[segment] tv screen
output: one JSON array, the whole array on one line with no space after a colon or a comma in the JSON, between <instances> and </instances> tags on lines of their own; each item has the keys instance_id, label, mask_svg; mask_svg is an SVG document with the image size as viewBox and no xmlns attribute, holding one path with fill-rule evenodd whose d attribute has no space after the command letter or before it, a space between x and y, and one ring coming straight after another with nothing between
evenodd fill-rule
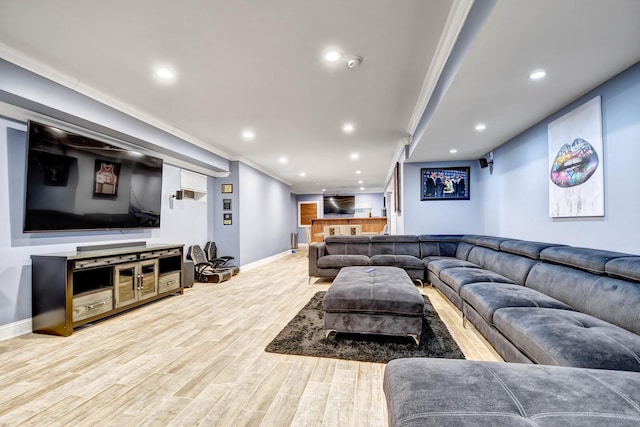
<instances>
[{"instance_id":1,"label":"tv screen","mask_svg":"<svg viewBox=\"0 0 640 427\"><path fill-rule=\"evenodd\" d=\"M35 232L108 229L159 228L162 184L162 159L146 155L48 125L29 121L28 128L28 151L24 227L24 232Z\"/></svg>"},{"instance_id":2,"label":"tv screen","mask_svg":"<svg viewBox=\"0 0 640 427\"><path fill-rule=\"evenodd\" d=\"M355 212L355 196L326 196L326 194L323 198L324 215L333 214L348 214L353 215Z\"/></svg>"}]
</instances>

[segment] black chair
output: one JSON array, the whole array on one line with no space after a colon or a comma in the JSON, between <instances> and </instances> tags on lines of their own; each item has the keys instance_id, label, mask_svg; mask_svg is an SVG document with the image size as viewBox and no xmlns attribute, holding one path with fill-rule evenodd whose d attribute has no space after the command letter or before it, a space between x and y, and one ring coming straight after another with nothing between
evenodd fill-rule
<instances>
[{"instance_id":1,"label":"black chair","mask_svg":"<svg viewBox=\"0 0 640 427\"><path fill-rule=\"evenodd\" d=\"M219 265L216 265L208 261L205 253L199 245L191 245L187 252L187 259L194 261L194 271L196 280L200 282L210 282L217 283L225 281L231 278L232 274L232 270L228 268L223 268Z\"/></svg>"},{"instance_id":2,"label":"black chair","mask_svg":"<svg viewBox=\"0 0 640 427\"><path fill-rule=\"evenodd\" d=\"M230 262L235 259L233 256L218 256L217 245L212 241L208 241L205 245L204 251L208 261L215 266L222 268L226 268L231 270L233 275L237 275L240 271L240 267L234 265Z\"/></svg>"}]
</instances>

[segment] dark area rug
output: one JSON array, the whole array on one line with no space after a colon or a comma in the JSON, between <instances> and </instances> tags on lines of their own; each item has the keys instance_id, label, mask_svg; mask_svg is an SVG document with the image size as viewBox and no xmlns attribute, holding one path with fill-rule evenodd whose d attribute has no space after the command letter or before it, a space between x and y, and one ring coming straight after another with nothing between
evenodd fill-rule
<instances>
[{"instance_id":1,"label":"dark area rug","mask_svg":"<svg viewBox=\"0 0 640 427\"><path fill-rule=\"evenodd\" d=\"M385 363L396 358L419 357L425 357L459 359L464 359L464 355L451 336L427 297L425 296L425 308L423 322L423 328L419 348L412 339L407 337L397 337L357 334L340 334L325 340L323 313L323 299L325 292L317 292L307 304L285 327L266 348L267 352L343 359L359 361Z\"/></svg>"}]
</instances>

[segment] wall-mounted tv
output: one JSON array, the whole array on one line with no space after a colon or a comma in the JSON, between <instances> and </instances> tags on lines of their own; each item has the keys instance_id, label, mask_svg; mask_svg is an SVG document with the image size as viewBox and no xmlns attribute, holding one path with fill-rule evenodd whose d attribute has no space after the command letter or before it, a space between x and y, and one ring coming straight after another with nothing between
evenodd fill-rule
<instances>
[{"instance_id":1,"label":"wall-mounted tv","mask_svg":"<svg viewBox=\"0 0 640 427\"><path fill-rule=\"evenodd\" d=\"M28 151L24 225L23 232L36 232L146 228L160 228L163 159L142 154L133 150L117 146L52 126L30 121L28 125Z\"/></svg>"},{"instance_id":2,"label":"wall-mounted tv","mask_svg":"<svg viewBox=\"0 0 640 427\"><path fill-rule=\"evenodd\" d=\"M355 212L355 196L337 196L339 195L332 196L324 195L323 198L323 210L325 215L337 214L340 215L353 215Z\"/></svg>"}]
</instances>

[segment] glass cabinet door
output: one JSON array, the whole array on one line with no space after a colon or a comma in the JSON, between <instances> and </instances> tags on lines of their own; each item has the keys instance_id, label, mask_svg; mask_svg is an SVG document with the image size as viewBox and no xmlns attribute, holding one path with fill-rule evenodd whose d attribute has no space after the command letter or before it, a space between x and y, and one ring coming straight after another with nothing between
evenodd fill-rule
<instances>
[{"instance_id":1,"label":"glass cabinet door","mask_svg":"<svg viewBox=\"0 0 640 427\"><path fill-rule=\"evenodd\" d=\"M140 283L138 299L142 300L149 297L157 295L158 271L158 260L141 261L139 265Z\"/></svg>"},{"instance_id":2,"label":"glass cabinet door","mask_svg":"<svg viewBox=\"0 0 640 427\"><path fill-rule=\"evenodd\" d=\"M138 299L139 277L138 272L138 263L129 263L115 266L114 282L115 288L115 307L117 308L136 302Z\"/></svg>"}]
</instances>

